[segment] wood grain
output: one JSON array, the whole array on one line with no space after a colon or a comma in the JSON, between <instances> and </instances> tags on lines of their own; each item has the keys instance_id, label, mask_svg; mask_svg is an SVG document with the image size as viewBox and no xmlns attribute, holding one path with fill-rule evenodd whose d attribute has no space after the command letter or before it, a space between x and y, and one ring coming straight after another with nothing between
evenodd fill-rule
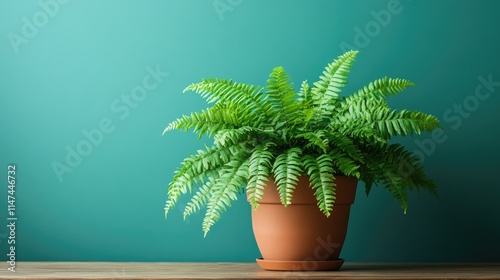
<instances>
[{"instance_id":1,"label":"wood grain","mask_svg":"<svg viewBox=\"0 0 500 280\"><path fill-rule=\"evenodd\" d=\"M118 279L147 279L151 280L168 279L311 279L341 279L345 280L364 279L473 279L500 279L500 263L464 264L412 263L345 263L341 271L325 272L286 272L266 271L259 268L256 263L185 263L133 262L129 263L119 262L18 262L16 268L16 272L8 272L6 263L0 273L0 279L50 279L55 280L66 279L97 279L101 280Z\"/></svg>"}]
</instances>

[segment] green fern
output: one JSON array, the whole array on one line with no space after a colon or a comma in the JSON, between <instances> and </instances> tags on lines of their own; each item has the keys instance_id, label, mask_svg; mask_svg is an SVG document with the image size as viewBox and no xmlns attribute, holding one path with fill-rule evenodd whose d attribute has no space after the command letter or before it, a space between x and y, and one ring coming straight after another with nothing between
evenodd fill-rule
<instances>
[{"instance_id":1,"label":"green fern","mask_svg":"<svg viewBox=\"0 0 500 280\"><path fill-rule=\"evenodd\" d=\"M268 117L271 109L270 104L266 102L265 96L263 94L260 87L234 82L232 80L218 79L205 79L199 83L192 84L184 89L184 92L189 91L194 91L198 93L210 103L229 103L233 102L242 106L244 111L248 110L251 112L262 114L266 117Z\"/></svg>"},{"instance_id":2,"label":"green fern","mask_svg":"<svg viewBox=\"0 0 500 280\"><path fill-rule=\"evenodd\" d=\"M209 202L210 196L213 188L215 184L215 179L212 177L207 177L206 181L193 196L184 209L183 216L185 220L189 215L190 215L197 212L204 206Z\"/></svg>"},{"instance_id":3,"label":"green fern","mask_svg":"<svg viewBox=\"0 0 500 280\"><path fill-rule=\"evenodd\" d=\"M439 121L436 117L418 111L390 109L386 99L391 96L397 95L413 84L410 80L386 78L378 79L345 97L340 96L357 54L355 50L342 55L326 66L318 81L311 86L305 80L296 94L293 89L290 78L282 67L275 67L269 76L266 87L253 86L224 79L205 79L189 86L183 91L195 91L207 100L212 107L183 116L172 122L165 128L164 133L172 130L193 131L200 137L213 137L214 143L187 157L176 171L168 189L168 197L165 207L165 216L175 206L181 196L190 192L192 196L184 210L184 218L206 207L202 227L205 235L238 196L244 193L253 208L258 207L268 181L274 180L283 206L291 205L298 178L307 175L317 200L318 207L327 217L332 213L336 197L336 177L340 175L355 177L365 183L365 191L368 195L374 185L382 185L400 205L405 214L408 208L408 191L425 190L437 195L436 183L425 175L422 163L415 155L399 144L388 144L393 136L412 136L439 128Z\"/></svg>"},{"instance_id":4,"label":"green fern","mask_svg":"<svg viewBox=\"0 0 500 280\"><path fill-rule=\"evenodd\" d=\"M335 200L335 179L332 159L329 154L323 154L316 158L310 155L305 155L303 159L305 169L310 179L310 183L313 190L315 190L315 195L318 201L318 208L328 217L333 209L333 205Z\"/></svg>"},{"instance_id":5,"label":"green fern","mask_svg":"<svg viewBox=\"0 0 500 280\"><path fill-rule=\"evenodd\" d=\"M248 170L248 175L249 173L247 188L248 199L250 203L254 209L258 207L259 202L263 194L263 191L271 173L272 166L271 161L273 157L273 153L268 149L268 145L264 146L260 145L253 150L249 160L250 162Z\"/></svg>"},{"instance_id":6,"label":"green fern","mask_svg":"<svg viewBox=\"0 0 500 280\"><path fill-rule=\"evenodd\" d=\"M180 130L187 131L191 129L199 134L199 138L206 134L210 137L214 136L215 133L223 129L233 128L234 129L246 124L239 116L246 115L247 112L243 111L240 107L233 104L217 104L216 106L197 112L192 113L188 116L184 115L184 116L170 123L165 129L163 133L173 130Z\"/></svg>"},{"instance_id":7,"label":"green fern","mask_svg":"<svg viewBox=\"0 0 500 280\"><path fill-rule=\"evenodd\" d=\"M211 195L207 207L207 212L203 221L202 227L205 235L207 234L213 224L219 220L221 212L226 211L226 207L231 207L231 201L237 200L237 194L243 190L245 181L248 176L248 161L233 160L226 165L224 169L221 170L220 175L218 179L210 190Z\"/></svg>"},{"instance_id":8,"label":"green fern","mask_svg":"<svg viewBox=\"0 0 500 280\"><path fill-rule=\"evenodd\" d=\"M303 172L302 162L300 158L302 151L299 147L294 147L282 154L277 156L273 168L273 174L276 181L276 184L281 201L284 206L290 205L293 196L293 192L298 181L299 177Z\"/></svg>"},{"instance_id":9,"label":"green fern","mask_svg":"<svg viewBox=\"0 0 500 280\"><path fill-rule=\"evenodd\" d=\"M343 105L349 105L349 103L358 100L383 99L392 95L396 95L401 92L409 86L414 86L414 83L408 80L402 79L394 79L386 77L385 78L379 79L372 82L360 89L355 93L349 96L344 99Z\"/></svg>"},{"instance_id":10,"label":"green fern","mask_svg":"<svg viewBox=\"0 0 500 280\"><path fill-rule=\"evenodd\" d=\"M284 70L283 67L275 67L271 73L268 81L267 94L269 97L268 101L272 104L273 109L271 114L271 118L278 118L272 122L277 124L276 130L283 127L288 128L292 125L292 121L296 119L296 115L299 112L297 106L299 105L296 101L296 96L291 84L289 82L289 77Z\"/></svg>"},{"instance_id":11,"label":"green fern","mask_svg":"<svg viewBox=\"0 0 500 280\"><path fill-rule=\"evenodd\" d=\"M192 155L183 161L181 167L177 170L175 175L169 186L168 194L169 198L166 203L165 210L165 217L173 206L174 207L180 196L188 192L192 192L193 188L193 184L198 184L204 181L207 177L216 176L219 169L229 162L232 157L239 156L244 147L245 143L230 143L229 145L220 147L206 147L206 150L198 150L197 154Z\"/></svg>"},{"instance_id":12,"label":"green fern","mask_svg":"<svg viewBox=\"0 0 500 280\"><path fill-rule=\"evenodd\" d=\"M347 84L347 78L350 72L350 70L357 54L357 51L349 51L335 59L332 63L328 64L324 71L322 76L320 76L320 80L314 83L314 86L311 90L312 97L317 117L320 122L329 118L331 113L336 106L339 99L339 93L341 92L341 88Z\"/></svg>"},{"instance_id":13,"label":"green fern","mask_svg":"<svg viewBox=\"0 0 500 280\"><path fill-rule=\"evenodd\" d=\"M326 153L329 147L329 139L327 136L327 132L323 130L316 130L318 131L310 132L304 132L297 135L294 138L300 141L302 139L306 140L305 148L312 149L318 149Z\"/></svg>"}]
</instances>

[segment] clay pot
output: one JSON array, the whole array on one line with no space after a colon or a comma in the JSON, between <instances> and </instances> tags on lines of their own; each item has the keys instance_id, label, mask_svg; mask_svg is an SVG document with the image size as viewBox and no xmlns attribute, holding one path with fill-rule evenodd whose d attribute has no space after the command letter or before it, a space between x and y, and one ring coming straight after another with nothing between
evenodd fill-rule
<instances>
[{"instance_id":1,"label":"clay pot","mask_svg":"<svg viewBox=\"0 0 500 280\"><path fill-rule=\"evenodd\" d=\"M336 200L331 214L328 218L319 210L314 193L309 184L309 177L300 177L293 195L292 204L286 207L282 206L275 182L271 178L264 190L264 194L257 209L252 209L252 224L256 241L263 258L256 261L262 268L270 270L338 270L343 263L339 256L346 236L350 207L354 201L357 183L357 178L341 176L336 176Z\"/></svg>"}]
</instances>

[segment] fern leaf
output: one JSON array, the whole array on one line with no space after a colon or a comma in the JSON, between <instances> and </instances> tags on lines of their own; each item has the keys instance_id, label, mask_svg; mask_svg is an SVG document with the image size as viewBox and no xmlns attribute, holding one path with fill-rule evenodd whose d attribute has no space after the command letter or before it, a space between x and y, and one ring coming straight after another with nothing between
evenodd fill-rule
<instances>
[{"instance_id":1,"label":"fern leaf","mask_svg":"<svg viewBox=\"0 0 500 280\"><path fill-rule=\"evenodd\" d=\"M301 87L298 93L298 101L301 102L307 102L312 100L311 93L311 89L307 81L308 80L304 80L301 85Z\"/></svg>"},{"instance_id":2,"label":"fern leaf","mask_svg":"<svg viewBox=\"0 0 500 280\"><path fill-rule=\"evenodd\" d=\"M228 144L229 143L233 143L236 141L240 141L244 139L248 139L249 138L251 133L255 131L255 129L251 127L244 126L236 129L227 129L219 130L214 136L214 145L219 146L223 146Z\"/></svg>"},{"instance_id":3,"label":"fern leaf","mask_svg":"<svg viewBox=\"0 0 500 280\"><path fill-rule=\"evenodd\" d=\"M175 171L174 179L170 182L167 194L168 196L164 210L165 214L165 218L167 218L168 214L172 208L174 208L177 202L181 195L186 193L188 190L192 190L193 179L187 171L189 168L184 166ZM185 163L188 164L188 160L184 160Z\"/></svg>"},{"instance_id":4,"label":"fern leaf","mask_svg":"<svg viewBox=\"0 0 500 280\"><path fill-rule=\"evenodd\" d=\"M318 131L301 133L297 135L296 135L295 139L303 139L307 140L307 145L306 143L305 148L319 148L323 153L327 153L329 146L329 140L327 136L326 138L326 131L322 130L316 130Z\"/></svg>"},{"instance_id":5,"label":"fern leaf","mask_svg":"<svg viewBox=\"0 0 500 280\"><path fill-rule=\"evenodd\" d=\"M275 67L271 73L267 82L267 87L268 91L266 92L269 97L267 100L273 105L272 116L275 120L273 123L283 122L283 126L287 128L291 126L290 121L295 119L295 116L298 112L298 103L292 86L289 82L290 78L282 67Z\"/></svg>"},{"instance_id":6,"label":"fern leaf","mask_svg":"<svg viewBox=\"0 0 500 280\"><path fill-rule=\"evenodd\" d=\"M233 82L232 80L220 79L205 79L198 83L192 84L184 89L184 92L191 90L198 93L210 103L218 102L222 103L231 102L240 105L243 111L250 113L256 111L255 113L264 115L267 118L269 118L269 111L272 109L266 101L266 99L261 90L261 88L256 86Z\"/></svg>"},{"instance_id":7,"label":"fern leaf","mask_svg":"<svg viewBox=\"0 0 500 280\"><path fill-rule=\"evenodd\" d=\"M164 213L165 219L167 218L168 214L172 208L174 208L181 194L179 189L176 189L176 191L171 191L169 195L169 199L167 199L164 209Z\"/></svg>"},{"instance_id":8,"label":"fern leaf","mask_svg":"<svg viewBox=\"0 0 500 280\"><path fill-rule=\"evenodd\" d=\"M222 212L226 211L226 208L231 206L231 201L237 200L237 193L241 192L248 177L248 161L233 160L226 165L224 169L220 172L220 176L211 190L211 194L207 206L207 210L202 225L205 237L212 225L219 220Z\"/></svg>"},{"instance_id":9,"label":"fern leaf","mask_svg":"<svg viewBox=\"0 0 500 280\"><path fill-rule=\"evenodd\" d=\"M382 119L388 116L391 112L385 100L370 99L368 100L353 100L348 103L350 105L344 107L338 111L336 115L331 121L329 125L332 131L356 138L366 139L371 142L380 143L386 143L388 138L383 136L379 130L380 127L376 128L374 125L374 119ZM393 129L392 125L389 129Z\"/></svg>"},{"instance_id":10,"label":"fern leaf","mask_svg":"<svg viewBox=\"0 0 500 280\"><path fill-rule=\"evenodd\" d=\"M253 151L250 157L249 168L249 173L250 175L247 187L248 200L255 210L258 206L259 202L262 197L265 186L268 179L271 174L271 166L272 168L271 160L273 156L272 152L268 151L268 146L258 145Z\"/></svg>"},{"instance_id":11,"label":"fern leaf","mask_svg":"<svg viewBox=\"0 0 500 280\"><path fill-rule=\"evenodd\" d=\"M386 177L383 181L386 185L386 187L389 191L394 199L399 202L402 209L405 215L407 213L408 205L408 196L405 189L404 185L400 182L399 183L399 179L396 174L386 173Z\"/></svg>"},{"instance_id":12,"label":"fern leaf","mask_svg":"<svg viewBox=\"0 0 500 280\"><path fill-rule=\"evenodd\" d=\"M339 99L339 93L341 92L341 88L347 84L347 78L358 51L349 51L342 55L326 66L322 76L320 76L320 80L314 83L311 92L316 112L317 117L321 119L329 116Z\"/></svg>"},{"instance_id":13,"label":"fern leaf","mask_svg":"<svg viewBox=\"0 0 500 280\"><path fill-rule=\"evenodd\" d=\"M242 141L246 140L250 141L251 139L255 140L256 139L277 139L273 129L269 130L262 129L249 126L245 126L234 129L228 129L220 130L214 137L214 144L217 146L221 145L225 145L228 143L233 143L236 141ZM254 145L256 141L252 141Z\"/></svg>"},{"instance_id":14,"label":"fern leaf","mask_svg":"<svg viewBox=\"0 0 500 280\"><path fill-rule=\"evenodd\" d=\"M384 138L388 139L393 136L399 135L403 136L410 135L414 133L419 134L423 131L427 131L430 132L439 127L439 121L436 117L416 111L411 111L404 110L397 112L395 111L387 112L374 117L373 122L374 126Z\"/></svg>"},{"instance_id":15,"label":"fern leaf","mask_svg":"<svg viewBox=\"0 0 500 280\"><path fill-rule=\"evenodd\" d=\"M335 182L333 165L331 157L329 154L323 154L316 158L307 154L303 158L304 167L310 178L311 187L315 190L315 195L318 201L318 206L323 213L328 217L330 216L336 198L335 193Z\"/></svg>"},{"instance_id":16,"label":"fern leaf","mask_svg":"<svg viewBox=\"0 0 500 280\"><path fill-rule=\"evenodd\" d=\"M312 98L311 89L309 85L306 80L303 81L300 89L297 95L298 105L299 106L298 110L297 119L302 126L307 126L314 116L316 112L314 108Z\"/></svg>"},{"instance_id":17,"label":"fern leaf","mask_svg":"<svg viewBox=\"0 0 500 280\"><path fill-rule=\"evenodd\" d=\"M371 122L374 115L380 114L380 112L389 112L391 111L386 101L382 99L353 99L348 102L344 100L340 109L336 111L335 117L330 122L340 122L345 119L350 120L362 120L366 122Z\"/></svg>"},{"instance_id":18,"label":"fern leaf","mask_svg":"<svg viewBox=\"0 0 500 280\"><path fill-rule=\"evenodd\" d=\"M384 78L378 79L370 83L344 99L342 103L344 106L348 106L351 101L358 100L383 99L392 95L396 95L401 92L405 90L408 86L414 86L414 83L408 80L395 78L397 79L385 77Z\"/></svg>"},{"instance_id":19,"label":"fern leaf","mask_svg":"<svg viewBox=\"0 0 500 280\"><path fill-rule=\"evenodd\" d=\"M342 151L355 161L363 163L364 161L363 156L363 152L359 149L357 144L348 136L343 134L336 131L330 131L328 134L328 138L331 139L330 142L332 146Z\"/></svg>"},{"instance_id":20,"label":"fern leaf","mask_svg":"<svg viewBox=\"0 0 500 280\"><path fill-rule=\"evenodd\" d=\"M284 206L288 206L291 202L295 188L297 184L298 178L302 172L301 160L300 156L302 152L300 148L295 147L288 150L284 153L277 156L276 160L273 166L273 171L274 177L280 198L281 201Z\"/></svg>"},{"instance_id":21,"label":"fern leaf","mask_svg":"<svg viewBox=\"0 0 500 280\"><path fill-rule=\"evenodd\" d=\"M386 188L390 191L392 195L401 205L402 209L406 212L408 204L407 198L406 189L412 190L414 189L418 190L422 188L432 193L437 195L436 188L436 183L432 180L427 178L424 172L422 164L418 158L411 152L406 150L401 144L390 144L392 145L372 146L368 152L367 159L369 159L365 168L369 168L363 174L362 180L369 183L375 182L379 182L386 185ZM365 177L370 174L372 176Z\"/></svg>"},{"instance_id":22,"label":"fern leaf","mask_svg":"<svg viewBox=\"0 0 500 280\"><path fill-rule=\"evenodd\" d=\"M362 174L361 179L364 181L365 185L365 193L367 197L370 194L372 187L374 183L374 180L370 178L370 179L366 177L363 177L363 173L360 174Z\"/></svg>"},{"instance_id":23,"label":"fern leaf","mask_svg":"<svg viewBox=\"0 0 500 280\"><path fill-rule=\"evenodd\" d=\"M184 219L184 220L190 215L200 210L202 206L206 205L208 203L212 189L215 184L215 178L211 177L208 177L206 181L193 196L184 209L183 215Z\"/></svg>"},{"instance_id":24,"label":"fern leaf","mask_svg":"<svg viewBox=\"0 0 500 280\"><path fill-rule=\"evenodd\" d=\"M408 87L415 85L411 82L403 79L391 79L386 77L375 81L366 86L355 93L343 99L340 107L331 123L340 132L346 134L355 136L359 135L366 139L370 139L378 142L385 143L391 136L398 135L407 135L412 133L413 131L419 133L421 127L418 123L405 121L401 116L396 117L396 113L390 109L387 102L383 99L391 95L395 95ZM359 127L364 127L360 132ZM339 124L344 124L340 128ZM415 130L410 127L414 126Z\"/></svg>"},{"instance_id":25,"label":"fern leaf","mask_svg":"<svg viewBox=\"0 0 500 280\"><path fill-rule=\"evenodd\" d=\"M405 149L405 147L400 144L390 144L383 150L386 166L389 166L400 179L403 185L410 190L416 189L417 191L421 188L425 189L437 196L435 180L428 179L423 169L423 165L419 158L413 153Z\"/></svg>"},{"instance_id":26,"label":"fern leaf","mask_svg":"<svg viewBox=\"0 0 500 280\"><path fill-rule=\"evenodd\" d=\"M185 115L170 123L163 132L163 134L172 130L180 130L187 131L191 129L199 134L199 138L200 140L205 133L211 138L217 131L230 128L235 128L245 124L240 117L246 113L237 106L230 106L217 104L217 105L198 112L191 113L189 116Z\"/></svg>"},{"instance_id":27,"label":"fern leaf","mask_svg":"<svg viewBox=\"0 0 500 280\"><path fill-rule=\"evenodd\" d=\"M405 214L408 206L408 197L405 189L406 187L405 176L401 176L398 171L399 158L404 149L400 149L401 145L395 144L394 145L376 146L372 147L369 158L369 163L365 166L369 168L369 172L363 173L363 178L368 175L368 183L366 191L368 194L374 181L378 182L384 185L386 189L390 192L393 198L398 201Z\"/></svg>"},{"instance_id":28,"label":"fern leaf","mask_svg":"<svg viewBox=\"0 0 500 280\"><path fill-rule=\"evenodd\" d=\"M241 151L245 151L247 148L245 142L239 142L237 143L231 143L230 145L218 147L210 147L206 146L204 150L198 150L197 153L183 160L180 168L176 170L173 178L169 185L168 192L168 199L165 208L165 216L167 216L168 212L173 208L182 194L193 191L193 184L200 184L205 180L207 176L217 174L218 170L233 158L240 156Z\"/></svg>"},{"instance_id":29,"label":"fern leaf","mask_svg":"<svg viewBox=\"0 0 500 280\"><path fill-rule=\"evenodd\" d=\"M350 158L348 154L339 149L335 149L330 152L331 159L335 166L336 166L336 170L340 171L343 174L347 176L353 176L359 179L360 177L360 173L358 169L360 168L360 165L355 162L352 158Z\"/></svg>"},{"instance_id":30,"label":"fern leaf","mask_svg":"<svg viewBox=\"0 0 500 280\"><path fill-rule=\"evenodd\" d=\"M368 123L361 119L357 119L339 118L340 121L332 122L329 127L333 133L342 134L352 138L370 142L383 144L387 143L387 139L381 136L378 130L374 128L372 123Z\"/></svg>"}]
</instances>

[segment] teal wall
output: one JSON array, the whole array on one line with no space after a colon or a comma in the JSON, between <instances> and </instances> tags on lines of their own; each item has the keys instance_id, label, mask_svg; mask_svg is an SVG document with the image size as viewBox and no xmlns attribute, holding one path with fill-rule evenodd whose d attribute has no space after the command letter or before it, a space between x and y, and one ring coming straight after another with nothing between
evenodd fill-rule
<instances>
[{"instance_id":1,"label":"teal wall","mask_svg":"<svg viewBox=\"0 0 500 280\"><path fill-rule=\"evenodd\" d=\"M419 110L437 115L446 133L438 137L426 134L413 138L398 139L423 158L426 170L439 184L439 200L426 193L411 194L409 213L405 216L383 188L375 188L367 199L361 187L352 210L348 235L342 256L349 261L500 261L499 185L500 89L500 1L410 0L343 1L239 0L195 1L42 0L38 1L0 1L0 224L0 259L7 260L7 165L16 163L16 260L45 261L251 261L260 256L251 229L249 207L242 197L204 239L201 229L201 213L183 221L180 208L164 219L163 212L167 185L178 163L190 152L202 146L194 134L177 132L161 135L166 124L182 114L205 107L204 101L194 93L181 94L183 87L204 77L225 77L248 83L264 85L271 68L283 65L298 86L302 80L314 81L328 62L348 48L360 49L347 91L351 91L373 79L385 76L407 78L418 84L390 102L393 107Z\"/></svg>"}]
</instances>

